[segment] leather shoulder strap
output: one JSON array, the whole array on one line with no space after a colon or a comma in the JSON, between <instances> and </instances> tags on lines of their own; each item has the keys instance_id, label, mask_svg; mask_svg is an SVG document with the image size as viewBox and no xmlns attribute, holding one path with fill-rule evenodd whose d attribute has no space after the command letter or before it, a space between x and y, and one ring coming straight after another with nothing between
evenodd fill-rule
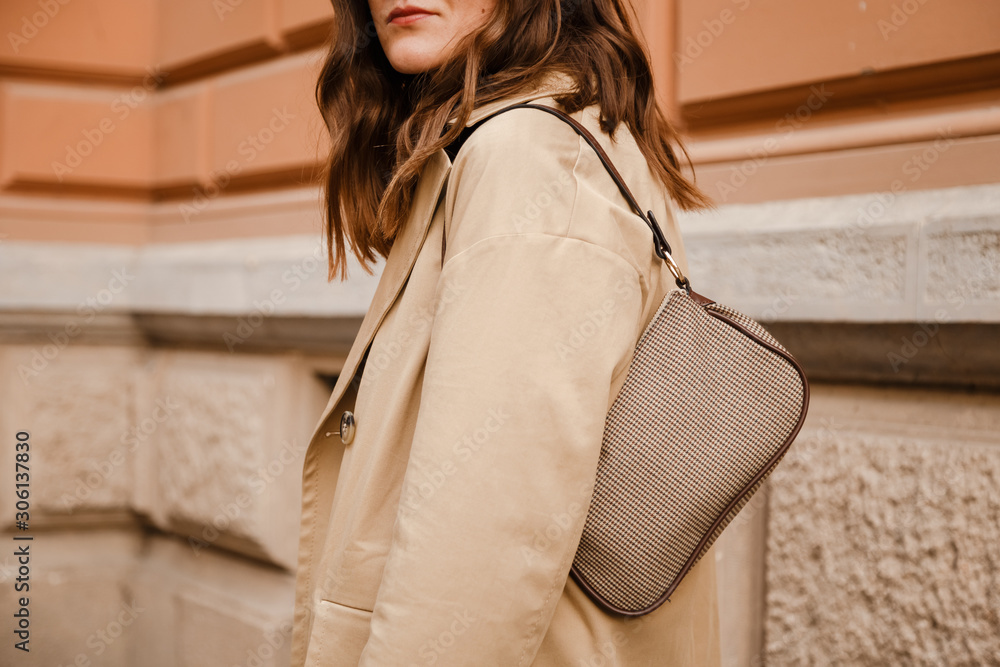
<instances>
[{"instance_id":1,"label":"leather shoulder strap","mask_svg":"<svg viewBox=\"0 0 1000 667\"><path fill-rule=\"evenodd\" d=\"M634 212L642 218L646 216L633 194L603 148L590 131L574 118L563 111L552 107L536 104L524 103L505 108L497 113L501 113L516 108L533 108L542 110L558 118L568 124L594 149L605 168ZM493 114L490 118L498 114Z\"/></svg>"}]
</instances>

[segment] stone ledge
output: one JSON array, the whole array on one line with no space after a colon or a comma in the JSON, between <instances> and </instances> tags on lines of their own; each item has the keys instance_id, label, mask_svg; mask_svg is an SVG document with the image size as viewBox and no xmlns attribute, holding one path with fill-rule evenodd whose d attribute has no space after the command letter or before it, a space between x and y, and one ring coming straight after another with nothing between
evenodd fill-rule
<instances>
[{"instance_id":1,"label":"stone ledge","mask_svg":"<svg viewBox=\"0 0 1000 667\"><path fill-rule=\"evenodd\" d=\"M1000 322L1000 184L934 190L889 192L724 206L709 213L679 213L693 284L697 291L759 319L771 321L864 322Z\"/></svg>"},{"instance_id":2,"label":"stone ledge","mask_svg":"<svg viewBox=\"0 0 1000 667\"><path fill-rule=\"evenodd\" d=\"M362 317L325 318L319 317L260 317L254 314L239 317L227 316L195 316L173 313L136 313L133 317L136 326L151 344L158 346L193 346L212 349L224 349L230 352L295 350L319 353L347 353L360 328Z\"/></svg>"},{"instance_id":3,"label":"stone ledge","mask_svg":"<svg viewBox=\"0 0 1000 667\"><path fill-rule=\"evenodd\" d=\"M270 316L253 313L245 315L193 315L182 313L139 312L135 313L101 314L89 320L72 311L0 311L0 345L32 345L46 359L69 347L84 346L160 347L165 346L192 347L231 352L296 350L309 353L345 355L349 350L364 318L357 316L334 317Z\"/></svg>"},{"instance_id":4,"label":"stone ledge","mask_svg":"<svg viewBox=\"0 0 1000 667\"><path fill-rule=\"evenodd\" d=\"M349 262L350 281L327 282L325 252L317 235L297 235L189 243L160 243L135 248L130 246L26 241L5 241L0 244L0 299L0 312L43 311L73 313L80 317L94 315L126 315L132 313L182 313L194 315L243 315L263 313L277 317L363 317L373 296L383 264L376 266L374 275L367 275L352 257Z\"/></svg>"},{"instance_id":5,"label":"stone ledge","mask_svg":"<svg viewBox=\"0 0 1000 667\"><path fill-rule=\"evenodd\" d=\"M855 382L964 386L969 387L1000 387L1000 323L952 323L938 324L934 322L847 323L839 322L770 322L765 326L800 361L810 381Z\"/></svg>"}]
</instances>

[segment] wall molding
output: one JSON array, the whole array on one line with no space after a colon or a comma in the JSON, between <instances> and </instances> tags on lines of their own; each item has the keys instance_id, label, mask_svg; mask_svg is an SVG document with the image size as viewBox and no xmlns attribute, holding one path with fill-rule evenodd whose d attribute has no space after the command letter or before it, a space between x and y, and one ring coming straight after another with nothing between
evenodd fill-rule
<instances>
[{"instance_id":1,"label":"wall molding","mask_svg":"<svg viewBox=\"0 0 1000 667\"><path fill-rule=\"evenodd\" d=\"M883 107L889 103L933 99L975 91L996 90L1000 74L1000 53L990 53L982 55L916 66L897 68L883 71L867 70L853 76L836 78L740 95L687 101L680 107L686 130L693 132L756 120L776 119L799 106L808 98L813 87L826 86L835 91L835 96L824 107L825 112L871 106Z\"/></svg>"},{"instance_id":2,"label":"wall molding","mask_svg":"<svg viewBox=\"0 0 1000 667\"><path fill-rule=\"evenodd\" d=\"M716 212L679 213L694 289L762 320L789 322L1000 322L1000 209L1000 184L930 190L886 192L721 206Z\"/></svg>"}]
</instances>

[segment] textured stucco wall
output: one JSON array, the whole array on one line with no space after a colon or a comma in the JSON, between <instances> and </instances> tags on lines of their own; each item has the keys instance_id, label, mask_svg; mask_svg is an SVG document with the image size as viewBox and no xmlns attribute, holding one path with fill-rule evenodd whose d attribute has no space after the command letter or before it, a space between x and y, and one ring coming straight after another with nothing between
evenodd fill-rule
<instances>
[{"instance_id":1,"label":"textured stucco wall","mask_svg":"<svg viewBox=\"0 0 1000 667\"><path fill-rule=\"evenodd\" d=\"M843 387L817 388L807 427L773 478L769 496L766 568L765 664L771 665L1000 665L1000 395Z\"/></svg>"}]
</instances>

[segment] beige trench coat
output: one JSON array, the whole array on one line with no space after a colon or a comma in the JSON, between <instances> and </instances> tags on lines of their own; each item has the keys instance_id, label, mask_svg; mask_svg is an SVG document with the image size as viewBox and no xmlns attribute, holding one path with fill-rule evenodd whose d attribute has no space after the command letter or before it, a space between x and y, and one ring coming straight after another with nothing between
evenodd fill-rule
<instances>
[{"instance_id":1,"label":"beige trench coat","mask_svg":"<svg viewBox=\"0 0 1000 667\"><path fill-rule=\"evenodd\" d=\"M387 258L377 291L306 453L292 665L314 667L478 666L593 667L604 665L713 666L719 662L714 553L710 552L688 575L669 603L647 616L630 621L603 613L568 576L590 499L606 414L624 380L637 339L674 281L654 252L651 231L629 208L592 149L563 122L541 110L510 111L480 126L452 163L443 150L433 156L422 174L410 217ZM597 136L642 206L654 211L681 267L686 267L674 215L627 128L622 125L613 141L599 130L595 106L574 115ZM555 75L535 91L477 109L470 124L511 103L530 100L550 105L569 82ZM353 440L346 446L337 432L345 410L357 420Z\"/></svg>"}]
</instances>

